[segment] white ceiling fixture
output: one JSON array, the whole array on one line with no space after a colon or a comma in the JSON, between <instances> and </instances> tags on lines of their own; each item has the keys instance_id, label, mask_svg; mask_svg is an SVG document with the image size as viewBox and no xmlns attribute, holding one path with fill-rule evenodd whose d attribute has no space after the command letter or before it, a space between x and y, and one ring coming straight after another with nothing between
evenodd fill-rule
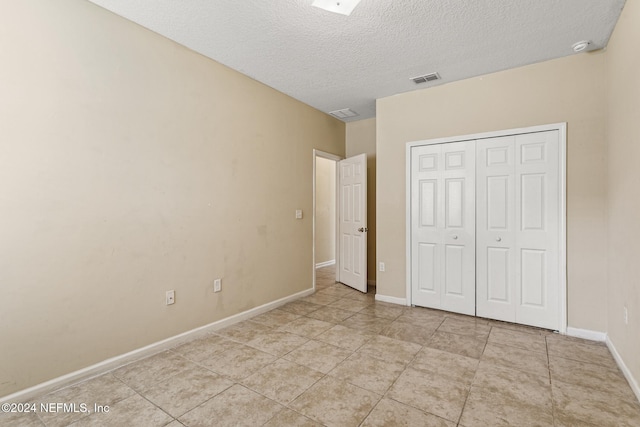
<instances>
[{"instance_id":1,"label":"white ceiling fixture","mask_svg":"<svg viewBox=\"0 0 640 427\"><path fill-rule=\"evenodd\" d=\"M349 16L361 0L314 0L311 6L313 6L332 12L344 15Z\"/></svg>"},{"instance_id":2,"label":"white ceiling fixture","mask_svg":"<svg viewBox=\"0 0 640 427\"><path fill-rule=\"evenodd\" d=\"M592 43L589 41L585 40L576 43L572 45L574 52L578 53L583 51Z\"/></svg>"},{"instance_id":3,"label":"white ceiling fixture","mask_svg":"<svg viewBox=\"0 0 640 427\"><path fill-rule=\"evenodd\" d=\"M362 0L348 19L311 6L315 0L279 0L257 1L217 0L89 0L107 9L324 112L331 112L348 106L360 115L341 119L346 122L374 117L376 99L414 90L427 90L438 85L574 54L570 48L577 40L591 40L587 51L605 48L626 0L401 0ZM423 76L426 70L437 70L442 79L416 85L408 76Z\"/></svg>"}]
</instances>

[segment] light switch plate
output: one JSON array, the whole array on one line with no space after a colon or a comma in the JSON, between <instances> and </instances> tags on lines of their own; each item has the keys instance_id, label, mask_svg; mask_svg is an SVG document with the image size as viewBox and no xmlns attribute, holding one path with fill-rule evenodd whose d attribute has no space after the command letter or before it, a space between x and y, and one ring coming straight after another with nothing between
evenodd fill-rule
<instances>
[{"instance_id":1,"label":"light switch plate","mask_svg":"<svg viewBox=\"0 0 640 427\"><path fill-rule=\"evenodd\" d=\"M175 303L175 291L173 290L171 290L166 292L166 305L171 305Z\"/></svg>"}]
</instances>

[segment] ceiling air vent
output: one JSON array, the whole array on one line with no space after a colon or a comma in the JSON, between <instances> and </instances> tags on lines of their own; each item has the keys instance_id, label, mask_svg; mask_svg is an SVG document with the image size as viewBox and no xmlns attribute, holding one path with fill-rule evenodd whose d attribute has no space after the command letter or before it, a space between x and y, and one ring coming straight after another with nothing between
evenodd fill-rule
<instances>
[{"instance_id":1,"label":"ceiling air vent","mask_svg":"<svg viewBox=\"0 0 640 427\"><path fill-rule=\"evenodd\" d=\"M329 112L329 114L339 119L343 119L355 117L359 115L359 114L352 110L348 108L345 109L337 110Z\"/></svg>"},{"instance_id":2,"label":"ceiling air vent","mask_svg":"<svg viewBox=\"0 0 640 427\"><path fill-rule=\"evenodd\" d=\"M411 79L414 83L419 84L437 80L441 79L438 73L430 73L425 75L411 78Z\"/></svg>"}]
</instances>

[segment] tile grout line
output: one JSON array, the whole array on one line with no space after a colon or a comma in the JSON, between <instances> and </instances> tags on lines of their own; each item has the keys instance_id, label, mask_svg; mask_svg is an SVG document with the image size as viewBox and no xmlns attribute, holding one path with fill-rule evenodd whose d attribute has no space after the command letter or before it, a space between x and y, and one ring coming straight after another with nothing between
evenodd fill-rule
<instances>
[{"instance_id":1,"label":"tile grout line","mask_svg":"<svg viewBox=\"0 0 640 427\"><path fill-rule=\"evenodd\" d=\"M109 375L133 392L130 395L123 398L117 400L112 403L112 405L124 401L138 392L119 378L112 373L118 368L113 369L104 373L64 387L52 391L37 398L39 400L44 398L50 394L56 393L65 390L87 383L92 380L105 376ZM71 425L78 422L83 419L87 418L94 413L89 413L77 419L66 425ZM42 419L40 415L41 411L37 411L36 415L39 421L46 427L49 425Z\"/></svg>"},{"instance_id":2,"label":"tile grout line","mask_svg":"<svg viewBox=\"0 0 640 427\"><path fill-rule=\"evenodd\" d=\"M177 352L171 352L193 364L222 378L229 380L234 384L224 389L192 408L180 415L175 417L167 412L151 401L143 395L137 390L132 387L127 385L124 380L118 379L134 391L138 395L152 404L162 411L166 413L174 420L179 422L178 418L195 409L203 405L220 394L237 384L236 381L217 372L193 360L189 359L183 355ZM175 377L184 373L185 372L179 372L163 380L157 381L152 384L147 388L151 388L157 385L164 381L167 381ZM228 339L226 336L222 338ZM120 402L124 400L123 398Z\"/></svg>"},{"instance_id":3,"label":"tile grout line","mask_svg":"<svg viewBox=\"0 0 640 427\"><path fill-rule=\"evenodd\" d=\"M410 368L411 363L416 359L418 355L424 348L431 348L426 345L422 344L420 349L413 357L409 362L405 364L403 371L401 372L387 389L380 400L385 398L393 401L402 405L407 406L416 410L424 414L428 414L443 420L454 422L452 421L430 412L427 412L409 403L402 402L397 400L393 398L388 395L390 390L391 390L398 380L407 369ZM435 332L435 329L432 333L432 336Z\"/></svg>"},{"instance_id":4,"label":"tile grout line","mask_svg":"<svg viewBox=\"0 0 640 427\"><path fill-rule=\"evenodd\" d=\"M470 395L476 377L479 369L481 360L487 345L489 341L489 337L493 329L493 325L490 325L489 329L489 333L486 340L476 366L473 377L468 387L467 394L458 419L456 425L460 425L464 411Z\"/></svg>"}]
</instances>

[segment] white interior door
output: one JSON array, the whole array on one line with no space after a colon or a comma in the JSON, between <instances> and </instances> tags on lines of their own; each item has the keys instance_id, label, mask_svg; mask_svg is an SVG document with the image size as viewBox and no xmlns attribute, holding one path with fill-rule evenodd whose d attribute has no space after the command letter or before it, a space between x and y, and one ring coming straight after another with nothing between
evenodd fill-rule
<instances>
[{"instance_id":1,"label":"white interior door","mask_svg":"<svg viewBox=\"0 0 640 427\"><path fill-rule=\"evenodd\" d=\"M558 130L479 140L477 144L478 161L477 174L477 313L480 316L552 329L559 329L559 137Z\"/></svg>"},{"instance_id":2,"label":"white interior door","mask_svg":"<svg viewBox=\"0 0 640 427\"><path fill-rule=\"evenodd\" d=\"M411 163L412 190L411 194L412 224L412 304L471 315L475 315L475 149L474 140L454 143L421 146L412 148Z\"/></svg>"},{"instance_id":3,"label":"white interior door","mask_svg":"<svg viewBox=\"0 0 640 427\"><path fill-rule=\"evenodd\" d=\"M339 213L338 217L339 229L338 281L354 288L362 292L367 292L367 178L367 170L366 155L363 154L342 160L338 163L339 173Z\"/></svg>"}]
</instances>

